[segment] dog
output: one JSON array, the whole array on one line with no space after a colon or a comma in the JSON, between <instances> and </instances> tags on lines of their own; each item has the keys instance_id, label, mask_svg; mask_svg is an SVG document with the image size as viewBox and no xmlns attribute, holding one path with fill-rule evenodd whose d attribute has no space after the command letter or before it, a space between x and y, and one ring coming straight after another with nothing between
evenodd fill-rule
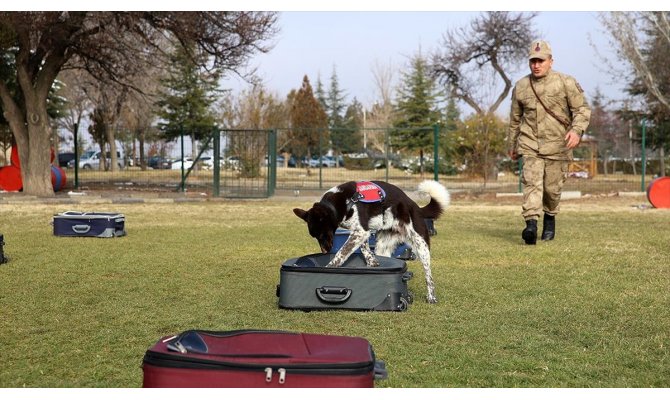
<instances>
[{"instance_id":1,"label":"dog","mask_svg":"<svg viewBox=\"0 0 670 400\"><path fill-rule=\"evenodd\" d=\"M332 249L335 232L338 226L350 230L349 237L326 267L340 267L359 246L368 266L373 267L380 265L369 247L368 241L372 229L376 231L376 254L389 257L397 246L402 243L408 243L422 264L427 286L427 303L437 303L431 269L429 230L425 222L426 218L436 219L443 213L450 203L450 195L446 188L436 181L426 180L419 184L418 192L430 195L430 201L426 206L420 207L399 188L383 181L359 182L351 181L339 185L329 190L307 211L296 207L292 212L307 223L309 234L317 240L323 253L328 253Z\"/></svg>"}]
</instances>

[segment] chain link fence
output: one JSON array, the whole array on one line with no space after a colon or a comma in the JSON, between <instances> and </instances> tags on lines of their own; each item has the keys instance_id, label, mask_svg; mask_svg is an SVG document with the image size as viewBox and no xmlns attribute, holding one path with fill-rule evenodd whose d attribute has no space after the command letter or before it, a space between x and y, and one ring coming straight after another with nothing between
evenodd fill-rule
<instances>
[{"instance_id":1,"label":"chain link fence","mask_svg":"<svg viewBox=\"0 0 670 400\"><path fill-rule=\"evenodd\" d=\"M108 145L103 153L98 146L84 146L76 151L80 161L61 164L67 176L66 190L111 189L164 191L168 192L195 191L223 197L241 198L273 196L276 191L326 190L342 182L352 180L385 180L407 190L415 190L419 182L425 179L437 179L453 191L518 193L522 190L519 175L520 164L512 161L502 154L492 154L486 180L466 164L470 158L454 155L447 133L433 126L415 129L314 130L310 132L286 129L254 130L219 130L198 141L186 134L172 141L139 139L120 132L117 137L127 138L117 142L114 161ZM599 155L597 143L585 139L576 152L564 190L579 191L584 194L645 191L645 186L660 172L660 160L652 155L645 160L646 175L642 175L642 157L623 158L609 157L604 161ZM61 154L75 153L74 149L61 149ZM144 134L144 138L157 138L156 133ZM398 144L411 143L411 147Z\"/></svg>"}]
</instances>

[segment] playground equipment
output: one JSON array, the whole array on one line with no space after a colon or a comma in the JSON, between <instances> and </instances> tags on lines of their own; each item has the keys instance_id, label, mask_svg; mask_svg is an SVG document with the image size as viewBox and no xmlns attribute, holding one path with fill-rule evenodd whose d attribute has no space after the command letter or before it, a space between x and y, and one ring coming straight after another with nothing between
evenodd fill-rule
<instances>
[{"instance_id":1,"label":"playground equipment","mask_svg":"<svg viewBox=\"0 0 670 400\"><path fill-rule=\"evenodd\" d=\"M670 208L670 177L660 177L653 180L649 185L647 189L647 196L650 203L656 208Z\"/></svg>"},{"instance_id":2,"label":"playground equipment","mask_svg":"<svg viewBox=\"0 0 670 400\"><path fill-rule=\"evenodd\" d=\"M16 146L14 146L11 151L10 158L10 165L4 167L0 167L0 190L11 191L21 191L23 188L20 166L20 162ZM59 191L63 189L66 183L66 176L65 172L62 168L52 165L51 168L51 179L54 191ZM53 149L51 151L51 162L53 162L55 155Z\"/></svg>"}]
</instances>

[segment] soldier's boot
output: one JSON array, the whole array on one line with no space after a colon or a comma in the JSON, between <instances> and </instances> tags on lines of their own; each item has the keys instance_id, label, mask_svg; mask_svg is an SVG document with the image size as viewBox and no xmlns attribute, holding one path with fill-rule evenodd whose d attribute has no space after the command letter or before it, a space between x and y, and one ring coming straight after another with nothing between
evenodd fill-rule
<instances>
[{"instance_id":1,"label":"soldier's boot","mask_svg":"<svg viewBox=\"0 0 670 400\"><path fill-rule=\"evenodd\" d=\"M544 213L543 228L541 238L544 241L553 240L555 236L555 216Z\"/></svg>"},{"instance_id":2,"label":"soldier's boot","mask_svg":"<svg viewBox=\"0 0 670 400\"><path fill-rule=\"evenodd\" d=\"M535 245L537 238L537 220L530 219L526 221L526 228L522 232L522 237L526 244L531 245Z\"/></svg>"}]
</instances>

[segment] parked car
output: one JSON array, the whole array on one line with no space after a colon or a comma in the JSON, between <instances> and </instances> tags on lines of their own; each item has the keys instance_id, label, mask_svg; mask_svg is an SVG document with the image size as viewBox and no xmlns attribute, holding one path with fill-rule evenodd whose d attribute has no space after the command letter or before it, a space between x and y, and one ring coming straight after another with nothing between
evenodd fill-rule
<instances>
[{"instance_id":1,"label":"parked car","mask_svg":"<svg viewBox=\"0 0 670 400\"><path fill-rule=\"evenodd\" d=\"M198 161L205 169L210 170L214 168L214 161L213 157L209 156L201 156Z\"/></svg>"},{"instance_id":2,"label":"parked car","mask_svg":"<svg viewBox=\"0 0 670 400\"><path fill-rule=\"evenodd\" d=\"M147 166L153 169L171 169L171 167L172 161L166 158L161 156L156 155L151 157L150 157L147 163Z\"/></svg>"},{"instance_id":3,"label":"parked car","mask_svg":"<svg viewBox=\"0 0 670 400\"><path fill-rule=\"evenodd\" d=\"M182 168L182 161L181 159L177 159L172 162L171 167L172 170L181 170ZM183 163L184 167L184 170L188 170L193 164L193 159L189 157L185 159Z\"/></svg>"},{"instance_id":4,"label":"parked car","mask_svg":"<svg viewBox=\"0 0 670 400\"><path fill-rule=\"evenodd\" d=\"M225 159L224 166L226 168L235 170L239 170L240 166L240 158L237 156L230 156Z\"/></svg>"},{"instance_id":5,"label":"parked car","mask_svg":"<svg viewBox=\"0 0 670 400\"><path fill-rule=\"evenodd\" d=\"M276 163L277 167L284 167L285 165L285 157L281 155L277 155L277 161ZM294 168L296 167L297 161L295 157L291 156L286 164L287 167ZM269 162L268 160L268 156L265 156L263 163L263 166L268 166Z\"/></svg>"},{"instance_id":6,"label":"parked car","mask_svg":"<svg viewBox=\"0 0 670 400\"><path fill-rule=\"evenodd\" d=\"M71 165L75 166L74 165L75 154L71 152L65 152L67 153L62 153L58 154L58 161L59 167L63 168L64 167L68 167L68 163L69 164L71 160L74 163Z\"/></svg>"},{"instance_id":7,"label":"parked car","mask_svg":"<svg viewBox=\"0 0 670 400\"><path fill-rule=\"evenodd\" d=\"M309 161L309 166L314 168L322 166L325 167L334 167L337 165L337 161L334 157L328 156L322 156L321 158L315 157L311 158Z\"/></svg>"},{"instance_id":8,"label":"parked car","mask_svg":"<svg viewBox=\"0 0 670 400\"><path fill-rule=\"evenodd\" d=\"M79 168L84 169L100 169L100 151L94 150L88 150L82 155L79 160ZM117 164L119 169L123 169L123 159L121 156L120 152L117 151ZM68 168L74 168L75 159L72 159L68 164ZM107 165L111 165L111 158L109 152L107 154Z\"/></svg>"}]
</instances>

